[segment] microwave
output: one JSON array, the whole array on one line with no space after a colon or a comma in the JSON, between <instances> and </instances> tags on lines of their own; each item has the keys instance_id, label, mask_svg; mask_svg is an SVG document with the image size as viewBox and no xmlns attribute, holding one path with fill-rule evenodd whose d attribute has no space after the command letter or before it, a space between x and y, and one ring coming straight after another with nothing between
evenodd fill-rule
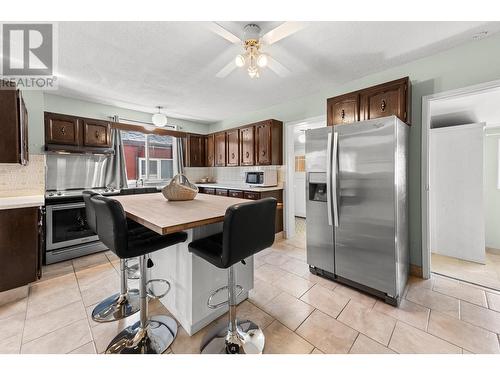
<instances>
[{"instance_id":1,"label":"microwave","mask_svg":"<svg viewBox=\"0 0 500 375\"><path fill-rule=\"evenodd\" d=\"M277 170L270 170L268 171L254 171L246 172L245 179L245 183L251 186L268 187L277 186Z\"/></svg>"}]
</instances>

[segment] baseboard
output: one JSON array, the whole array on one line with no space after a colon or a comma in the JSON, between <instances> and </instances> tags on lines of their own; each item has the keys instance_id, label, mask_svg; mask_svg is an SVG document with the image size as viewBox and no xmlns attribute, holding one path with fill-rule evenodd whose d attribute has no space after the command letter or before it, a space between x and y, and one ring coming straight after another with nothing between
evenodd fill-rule
<instances>
[{"instance_id":1,"label":"baseboard","mask_svg":"<svg viewBox=\"0 0 500 375\"><path fill-rule=\"evenodd\" d=\"M410 275L413 276L417 277L422 278L423 274L422 268L423 267L411 264L410 265Z\"/></svg>"},{"instance_id":2,"label":"baseboard","mask_svg":"<svg viewBox=\"0 0 500 375\"><path fill-rule=\"evenodd\" d=\"M20 287L1 292L0 293L0 306L4 305L5 304L13 302L27 297L29 292L29 285L25 285Z\"/></svg>"},{"instance_id":3,"label":"baseboard","mask_svg":"<svg viewBox=\"0 0 500 375\"><path fill-rule=\"evenodd\" d=\"M486 252L493 254L500 255L500 249L488 247L486 247Z\"/></svg>"}]
</instances>

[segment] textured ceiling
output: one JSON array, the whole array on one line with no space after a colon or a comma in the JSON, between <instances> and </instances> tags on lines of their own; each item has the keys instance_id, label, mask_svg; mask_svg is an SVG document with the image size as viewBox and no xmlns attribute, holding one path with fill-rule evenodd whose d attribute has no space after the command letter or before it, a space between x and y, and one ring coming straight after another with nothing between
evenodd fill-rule
<instances>
[{"instance_id":1,"label":"textured ceiling","mask_svg":"<svg viewBox=\"0 0 500 375\"><path fill-rule=\"evenodd\" d=\"M155 106L161 105L170 116L208 123L267 107L292 99L307 95L330 86L341 84L377 71L444 50L472 39L474 33L486 29L491 34L500 30L500 23L462 22L309 22L303 29L267 48L268 52L292 72L287 78L280 78L267 68L263 71L260 79L251 80L243 69L236 70L222 80L214 75L240 52L241 46L234 45L210 31L208 22L60 22L58 28L58 56L59 94L153 113ZM224 27L240 36L245 22L221 22ZM277 26L281 22L257 22L265 32Z\"/></svg>"}]
</instances>

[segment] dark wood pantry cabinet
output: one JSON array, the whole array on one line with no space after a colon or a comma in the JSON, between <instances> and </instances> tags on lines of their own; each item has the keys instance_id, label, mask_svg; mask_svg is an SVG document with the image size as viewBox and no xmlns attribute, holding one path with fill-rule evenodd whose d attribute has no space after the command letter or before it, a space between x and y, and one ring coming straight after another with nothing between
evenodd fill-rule
<instances>
[{"instance_id":1,"label":"dark wood pantry cabinet","mask_svg":"<svg viewBox=\"0 0 500 375\"><path fill-rule=\"evenodd\" d=\"M409 77L406 77L371 87L327 99L327 125L331 126L352 123L360 121L395 115L410 126L411 88Z\"/></svg>"},{"instance_id":2,"label":"dark wood pantry cabinet","mask_svg":"<svg viewBox=\"0 0 500 375\"><path fill-rule=\"evenodd\" d=\"M23 165L27 164L29 160L28 137L28 114L21 92L15 86L9 87L4 81L4 85L0 91L0 128L2 132L0 139L0 163L18 163Z\"/></svg>"}]
</instances>

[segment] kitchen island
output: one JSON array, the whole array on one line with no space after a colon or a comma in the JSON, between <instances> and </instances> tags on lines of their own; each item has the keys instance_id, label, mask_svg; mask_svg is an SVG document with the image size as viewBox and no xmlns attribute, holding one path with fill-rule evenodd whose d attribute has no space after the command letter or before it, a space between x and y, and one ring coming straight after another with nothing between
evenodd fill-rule
<instances>
[{"instance_id":1,"label":"kitchen island","mask_svg":"<svg viewBox=\"0 0 500 375\"><path fill-rule=\"evenodd\" d=\"M202 194L198 194L194 200L171 202L166 200L161 193L120 196L112 197L122 204L128 218L135 221L160 234L166 234L182 231L187 232L188 238L186 242L157 251L151 254L154 265L150 270L149 279L167 279L171 285L171 289L168 294L159 300L179 322L190 336L226 312L228 307L222 307L213 311L207 305L207 300L210 294L219 287L227 285L227 270L217 268L188 251L188 244L192 241L222 231L223 222L226 209L232 205L249 201L242 199ZM244 288L244 292L238 297L238 302L247 298L249 290L253 289L253 256L246 260L246 265L241 264L235 265L236 282ZM216 302L220 302L227 298L226 294L222 292Z\"/></svg>"}]
</instances>

